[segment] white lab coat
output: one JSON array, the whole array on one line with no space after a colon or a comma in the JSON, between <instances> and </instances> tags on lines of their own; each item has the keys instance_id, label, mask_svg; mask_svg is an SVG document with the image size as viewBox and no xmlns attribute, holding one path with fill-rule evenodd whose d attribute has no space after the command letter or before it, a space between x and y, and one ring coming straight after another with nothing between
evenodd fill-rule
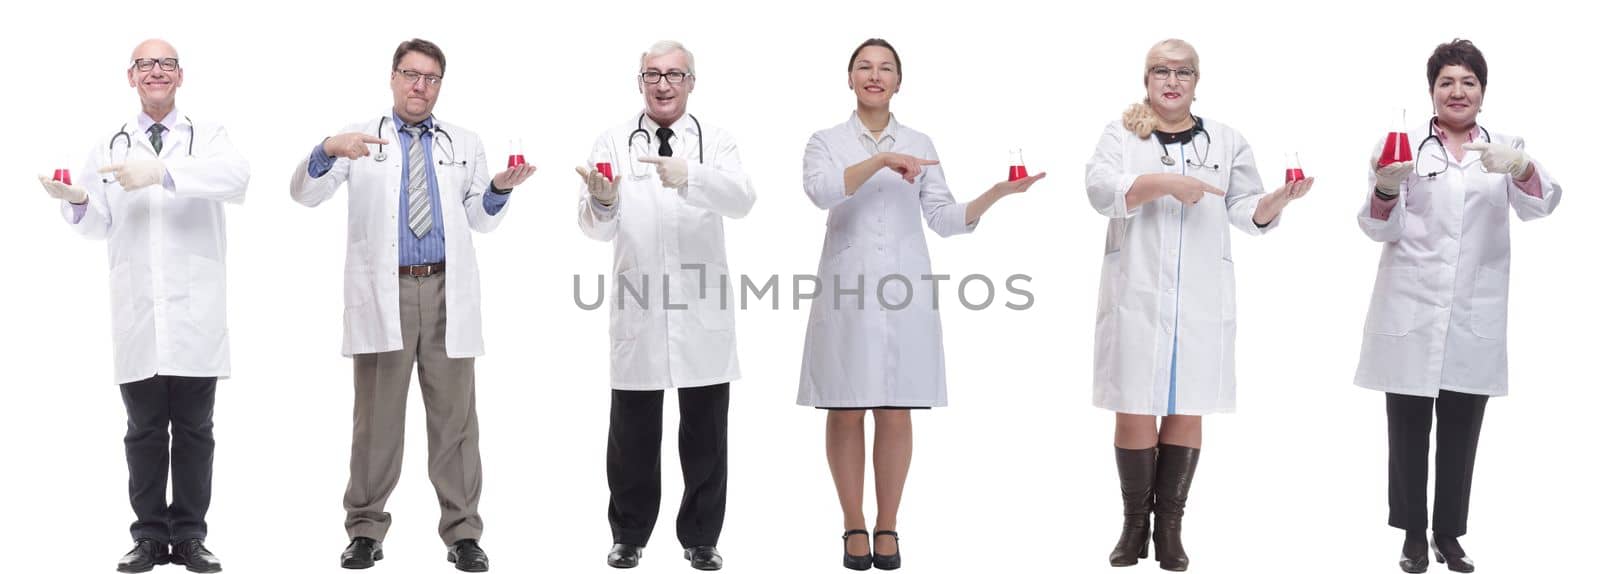
<instances>
[{"instance_id":1,"label":"white lab coat","mask_svg":"<svg viewBox=\"0 0 1600 574\"><path fill-rule=\"evenodd\" d=\"M893 117L876 144L854 113L845 123L813 133L805 150L803 187L814 204L828 211L827 229L818 270L818 295L812 302L806 334L797 404L830 408L939 407L947 405L941 326L931 280L922 279L932 271L922 220L942 238L972 232L978 223L966 223L967 204L956 201L947 186L942 165L927 166L915 184L889 169L878 170L852 196L845 196L844 170L883 150L937 161L938 155L929 137L899 123ZM879 301L879 282L895 273L907 279L885 281ZM884 306L899 306L909 299L909 304L897 311Z\"/></svg>"},{"instance_id":2,"label":"white lab coat","mask_svg":"<svg viewBox=\"0 0 1600 574\"><path fill-rule=\"evenodd\" d=\"M1486 173L1480 167L1480 153L1468 150L1461 162L1437 145L1429 144L1421 153L1432 157L1425 163L1445 167L1445 172L1430 180L1414 173L1399 188L1400 199L1386 221L1372 218L1370 205L1377 174L1372 171L1356 221L1369 237L1384 244L1364 330L1361 358L1354 381L1358 386L1397 394L1436 397L1440 389L1477 395L1498 396L1507 394L1507 362L1506 331L1510 242L1508 208L1525 221L1549 215L1561 201L1561 187L1543 165L1535 163L1543 197L1539 199L1520 190L1509 175ZM1489 132L1491 141L1523 149L1521 137ZM1412 142L1419 146L1430 132L1427 124L1408 132ZM1380 155L1381 141L1371 157Z\"/></svg>"},{"instance_id":3,"label":"white lab coat","mask_svg":"<svg viewBox=\"0 0 1600 574\"><path fill-rule=\"evenodd\" d=\"M610 310L611 388L618 390L652 390L708 386L740 379L733 314L739 299L740 277L729 274L722 219L743 217L750 211L756 198L752 182L744 172L734 137L722 130L698 124L687 113L670 127L674 133L669 143L675 155L688 163L688 183L682 190L662 187L654 165L638 162L636 158L657 155L660 142L654 138L658 126L646 116L641 122L652 138L647 145L638 114L598 136L589 155L590 163L611 162L619 196L610 208L597 203L580 183L577 221L586 237L613 243L613 276L607 290Z\"/></svg>"},{"instance_id":4,"label":"white lab coat","mask_svg":"<svg viewBox=\"0 0 1600 574\"><path fill-rule=\"evenodd\" d=\"M1156 135L1141 140L1118 121L1108 124L1086 168L1087 194L1094 208L1109 219L1096 315L1093 404L1121 413L1151 415L1199 415L1232 411L1235 406L1235 282L1229 225L1255 236L1277 226L1277 219L1261 229L1251 219L1265 193L1250 146L1238 132L1219 122L1202 120L1206 133L1195 136L1192 144L1160 144ZM1125 197L1140 174L1185 173L1225 191L1224 198L1209 194L1192 207L1170 196L1164 196L1129 211ZM1163 147L1174 161L1173 167L1162 164ZM1175 385L1173 372L1174 344L1177 348Z\"/></svg>"},{"instance_id":5,"label":"white lab coat","mask_svg":"<svg viewBox=\"0 0 1600 574\"><path fill-rule=\"evenodd\" d=\"M222 126L206 122L194 124L175 111L176 122L164 136L162 153L156 154L136 117L124 126L128 138L116 137L114 149L107 149L115 131L96 143L75 182L85 188L90 196L83 218L71 226L84 237L107 240L110 267L114 368L114 383L142 381L155 375L227 378L230 374L230 349L226 315L226 236L223 203L243 203L249 177L249 163L235 150ZM97 173L102 166L140 159L161 159L171 182L126 191L110 175ZM73 218L73 207L62 201L62 214L70 224ZM188 152L191 138L195 142L191 158Z\"/></svg>"},{"instance_id":6,"label":"white lab coat","mask_svg":"<svg viewBox=\"0 0 1600 574\"><path fill-rule=\"evenodd\" d=\"M370 155L353 161L339 157L329 171L316 179L308 175L309 154L294 170L290 192L294 201L313 207L333 196L342 183L350 183L344 292L344 334L341 353L346 356L403 349L399 308L398 249L400 183L407 150L400 147L393 121L384 122L383 134L378 133L380 118L344 127L341 133L356 132L374 134L393 143L383 146L387 161L377 162L378 145L369 144ZM435 119L435 126L451 137L434 133L432 151L445 233L446 355L452 359L483 355L479 275L470 230L485 233L494 230L511 207L509 203L493 216L483 209L483 194L488 193L490 178L483 145L475 132Z\"/></svg>"}]
</instances>

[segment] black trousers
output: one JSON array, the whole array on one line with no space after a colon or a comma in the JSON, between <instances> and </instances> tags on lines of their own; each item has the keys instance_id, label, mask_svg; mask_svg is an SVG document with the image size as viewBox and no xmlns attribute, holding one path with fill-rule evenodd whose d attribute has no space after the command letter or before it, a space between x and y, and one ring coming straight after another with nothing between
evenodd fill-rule
<instances>
[{"instance_id":1,"label":"black trousers","mask_svg":"<svg viewBox=\"0 0 1600 574\"><path fill-rule=\"evenodd\" d=\"M1478 441L1488 396L1441 390L1437 399L1388 393L1387 398L1389 449L1389 525L1410 531L1425 530L1428 525L1427 483L1430 429L1436 410L1438 419L1435 492L1432 528L1436 535L1458 537L1466 534L1471 485Z\"/></svg>"},{"instance_id":2,"label":"black trousers","mask_svg":"<svg viewBox=\"0 0 1600 574\"><path fill-rule=\"evenodd\" d=\"M129 474L128 485L130 502L137 519L129 528L134 539L149 538L166 544L194 538L205 539L207 534L205 518L211 498L214 443L212 419L217 378L157 376L145 380L119 385L128 416L127 430L124 441ZM167 497L169 471L171 476L172 496L170 504Z\"/></svg>"},{"instance_id":3,"label":"black trousers","mask_svg":"<svg viewBox=\"0 0 1600 574\"><path fill-rule=\"evenodd\" d=\"M607 477L611 495L608 515L614 543L646 546L660 511L660 458L664 391L612 391L607 457ZM727 427L730 384L678 389L680 419L678 443L683 475L684 490L677 517L677 536L683 547L716 545L723 525L726 503L727 471Z\"/></svg>"}]
</instances>

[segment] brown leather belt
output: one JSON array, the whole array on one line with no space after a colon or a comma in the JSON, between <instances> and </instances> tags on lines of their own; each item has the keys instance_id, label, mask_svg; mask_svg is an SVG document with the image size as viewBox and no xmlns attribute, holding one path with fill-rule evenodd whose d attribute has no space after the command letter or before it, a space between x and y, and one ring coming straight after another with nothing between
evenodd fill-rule
<instances>
[{"instance_id":1,"label":"brown leather belt","mask_svg":"<svg viewBox=\"0 0 1600 574\"><path fill-rule=\"evenodd\" d=\"M425 277L444 272L446 266L443 261L438 263L423 265L399 266L399 276L421 277Z\"/></svg>"}]
</instances>

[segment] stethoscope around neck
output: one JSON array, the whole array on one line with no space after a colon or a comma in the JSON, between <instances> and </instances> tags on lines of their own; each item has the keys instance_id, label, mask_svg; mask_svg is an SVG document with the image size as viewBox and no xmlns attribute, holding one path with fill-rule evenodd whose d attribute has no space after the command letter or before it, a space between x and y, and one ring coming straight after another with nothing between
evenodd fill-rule
<instances>
[{"instance_id":1,"label":"stethoscope around neck","mask_svg":"<svg viewBox=\"0 0 1600 574\"><path fill-rule=\"evenodd\" d=\"M123 141L125 147L123 162L126 162L132 146L131 133L126 130L128 124L124 123L119 128L118 132L110 138L107 148L107 158L110 164L121 163L115 161L114 155L115 147L119 140ZM194 157L194 140L196 139L194 131L194 124L188 116L184 116L184 121L190 125L190 136L187 145L187 157ZM102 177L102 183L111 183L117 180L113 177Z\"/></svg>"},{"instance_id":2,"label":"stethoscope around neck","mask_svg":"<svg viewBox=\"0 0 1600 574\"><path fill-rule=\"evenodd\" d=\"M1440 155L1443 165L1440 169L1422 173L1421 168L1421 162L1417 161L1414 165L1414 173L1420 177L1432 180L1446 171L1449 165L1448 151L1439 136L1441 132L1438 126L1438 119L1436 116L1429 121L1429 134L1417 145L1416 156L1419 160L1424 157L1423 150L1430 141L1439 147ZM1478 126L1474 127L1482 134L1484 143L1492 143L1492 139L1488 130ZM1479 169L1487 172L1487 168L1480 163Z\"/></svg>"},{"instance_id":3,"label":"stethoscope around neck","mask_svg":"<svg viewBox=\"0 0 1600 574\"><path fill-rule=\"evenodd\" d=\"M1181 138L1175 143L1189 143L1201 156L1198 162L1191 158L1185 158L1185 163L1190 167L1220 171L1220 164L1207 164L1212 143L1209 133L1204 127L1202 119L1191 115L1195 125L1187 131L1188 138L1187 142ZM1157 137L1156 141L1162 152L1161 163L1169 167L1177 165L1177 160L1171 156L1163 142ZM1207 146L1204 151L1200 151L1194 139L1201 135L1205 137Z\"/></svg>"},{"instance_id":4,"label":"stethoscope around neck","mask_svg":"<svg viewBox=\"0 0 1600 574\"><path fill-rule=\"evenodd\" d=\"M636 129L630 132L627 142L630 174L634 172L637 162L634 156L633 143L636 137L642 134L645 138L645 146L647 151L653 142L652 134L644 128L643 122L646 117L646 113L641 113L636 122ZM694 124L697 135L696 139L699 163L704 165L703 130L699 121L693 114L686 114Z\"/></svg>"},{"instance_id":5,"label":"stethoscope around neck","mask_svg":"<svg viewBox=\"0 0 1600 574\"><path fill-rule=\"evenodd\" d=\"M438 137L434 137L434 146L446 151L448 160L436 160L438 166L466 166L466 160L456 161L453 137L435 121L431 131L443 136L450 143L448 148L440 146ZM375 161L382 163L388 159L384 144L378 144L378 151L372 156ZM382 132L389 121L389 116L382 116L375 136L382 140ZM421 133L416 137L421 137Z\"/></svg>"}]
</instances>

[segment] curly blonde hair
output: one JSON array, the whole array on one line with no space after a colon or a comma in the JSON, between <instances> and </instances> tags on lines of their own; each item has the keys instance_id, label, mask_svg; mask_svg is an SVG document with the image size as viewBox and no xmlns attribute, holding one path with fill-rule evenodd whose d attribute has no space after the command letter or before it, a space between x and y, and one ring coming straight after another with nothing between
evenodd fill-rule
<instances>
[{"instance_id":1,"label":"curly blonde hair","mask_svg":"<svg viewBox=\"0 0 1600 574\"><path fill-rule=\"evenodd\" d=\"M1181 39L1172 38L1160 41L1153 45L1147 53L1141 82L1148 82L1149 70L1164 60L1173 59L1184 60L1198 74L1200 67L1199 55L1192 45ZM1146 98L1129 106L1122 115L1122 122L1124 127L1142 139L1147 139L1154 130L1157 117ZM1177 53L1185 53L1186 58L1169 58L1165 57Z\"/></svg>"}]
</instances>

